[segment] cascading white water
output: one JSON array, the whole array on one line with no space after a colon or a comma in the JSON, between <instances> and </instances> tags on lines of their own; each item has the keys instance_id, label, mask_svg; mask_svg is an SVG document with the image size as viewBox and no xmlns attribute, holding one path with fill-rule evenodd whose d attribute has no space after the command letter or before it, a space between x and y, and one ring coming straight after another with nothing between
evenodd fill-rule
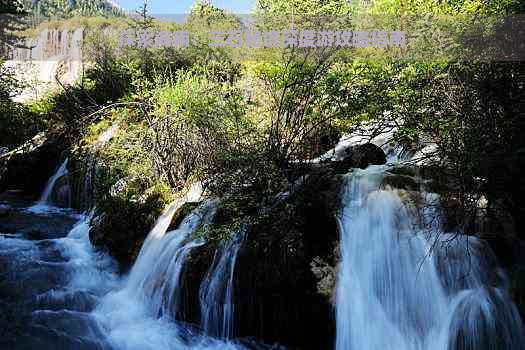
<instances>
[{"instance_id":1,"label":"cascading white water","mask_svg":"<svg viewBox=\"0 0 525 350\"><path fill-rule=\"evenodd\" d=\"M214 260L205 277L201 284L199 292L199 296L201 312L201 325L204 331L208 335L229 339L233 338L234 332L234 275L237 256L243 242L245 231L241 229L233 235L229 241L224 244L215 254Z\"/></svg>"},{"instance_id":2,"label":"cascading white water","mask_svg":"<svg viewBox=\"0 0 525 350\"><path fill-rule=\"evenodd\" d=\"M45 187L37 204L42 205L48 205L52 204L50 200L50 197L55 187L56 182L61 178L68 175L68 171L67 167L68 163L68 159L67 157L57 170L48 181Z\"/></svg>"},{"instance_id":3,"label":"cascading white water","mask_svg":"<svg viewBox=\"0 0 525 350\"><path fill-rule=\"evenodd\" d=\"M144 245L143 253L138 258L130 274L126 288L132 293L136 293L138 297L148 304L154 315L169 317L175 317L179 302L179 298L181 275L187 255L194 248L205 243L201 240L193 241L188 239L192 232L198 227L203 217L203 213L196 213L192 214L183 221L179 228L166 234L162 239L162 244L156 247L154 244Z\"/></svg>"},{"instance_id":4,"label":"cascading white water","mask_svg":"<svg viewBox=\"0 0 525 350\"><path fill-rule=\"evenodd\" d=\"M173 216L177 209L186 202L194 202L200 199L202 191L200 185L194 185L187 195L172 203L158 220L146 239L126 281L121 288L107 294L95 310L94 315L112 346L121 349L151 350L166 349L238 349L243 347L233 344L228 344L194 334L184 326L176 322L175 318L179 301L180 284L185 260L191 250L205 242L201 240L192 240L191 235L200 223L206 222L214 214L216 203L210 200L186 217L177 229L167 232Z\"/></svg>"},{"instance_id":5,"label":"cascading white water","mask_svg":"<svg viewBox=\"0 0 525 350\"><path fill-rule=\"evenodd\" d=\"M89 215L82 215L80 219L66 237L60 239L62 254L67 257L74 270L70 283L74 290L89 290L108 291L116 286L117 275L115 262L108 256L102 253L96 252L90 241L89 236L90 227L89 224L93 215L94 209Z\"/></svg>"},{"instance_id":6,"label":"cascading white water","mask_svg":"<svg viewBox=\"0 0 525 350\"><path fill-rule=\"evenodd\" d=\"M504 274L496 268L489 249L478 239L461 235L454 235L441 232L439 223L432 226L432 232L427 230L431 217L439 214L428 209L422 219L417 217L398 192L389 188L381 189L380 184L387 166L369 166L366 170L355 169L345 189L340 221L341 241L341 262L338 279L336 312L337 324L336 350L515 350L524 348L523 325L518 312L508 295Z\"/></svg>"},{"instance_id":7,"label":"cascading white water","mask_svg":"<svg viewBox=\"0 0 525 350\"><path fill-rule=\"evenodd\" d=\"M136 261L131 270L129 284L139 286L142 280L151 274L151 266L155 263L162 252L166 250L168 244L172 239L179 240L180 236L185 236L184 234L193 229L198 225L198 216L194 216L189 222L184 222L187 224L182 235L170 235L165 241L164 239L174 214L181 206L187 202L195 202L199 201L202 195L202 186L198 183L192 186L186 195L174 201L157 221L145 240ZM173 246L177 248L178 244Z\"/></svg>"}]
</instances>

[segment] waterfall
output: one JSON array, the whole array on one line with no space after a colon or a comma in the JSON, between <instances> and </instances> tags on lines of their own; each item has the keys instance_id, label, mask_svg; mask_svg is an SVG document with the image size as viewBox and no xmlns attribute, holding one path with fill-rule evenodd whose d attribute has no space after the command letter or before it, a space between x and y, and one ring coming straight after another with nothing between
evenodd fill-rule
<instances>
[{"instance_id":1,"label":"waterfall","mask_svg":"<svg viewBox=\"0 0 525 350\"><path fill-rule=\"evenodd\" d=\"M62 85L71 85L80 77L82 69L82 52L83 28L78 28L73 31L57 29L43 29L36 38L29 38L25 40L25 47L19 47L12 50L9 59L5 62L5 66L11 69L18 80L28 85L17 95L14 100L21 102L40 97L44 94L58 88L57 77Z\"/></svg>"},{"instance_id":2,"label":"waterfall","mask_svg":"<svg viewBox=\"0 0 525 350\"><path fill-rule=\"evenodd\" d=\"M234 234L232 238L216 251L213 262L200 286L199 297L201 312L201 326L207 335L229 339L233 338L234 332L234 275L237 256L243 241L245 232L243 228Z\"/></svg>"},{"instance_id":3,"label":"waterfall","mask_svg":"<svg viewBox=\"0 0 525 350\"><path fill-rule=\"evenodd\" d=\"M190 236L202 221L203 213L193 212L181 224L179 228L159 237L159 233L166 232L163 228L156 227L150 234L153 240L144 243L143 248L130 274L126 288L135 293L145 302L149 304L150 308L154 314L160 316L175 317L178 306L181 276L186 258L192 249L205 243L201 240L191 241ZM161 219L159 225L164 224Z\"/></svg>"},{"instance_id":4,"label":"waterfall","mask_svg":"<svg viewBox=\"0 0 525 350\"><path fill-rule=\"evenodd\" d=\"M48 181L43 192L42 193L40 198L37 204L40 205L50 205L54 203L51 199L51 196L55 187L56 183L60 178L68 176L68 170L67 168L68 160L67 157L60 166L55 173Z\"/></svg>"},{"instance_id":5,"label":"waterfall","mask_svg":"<svg viewBox=\"0 0 525 350\"><path fill-rule=\"evenodd\" d=\"M432 218L439 215L429 202L425 203L426 211L422 218L414 214L413 208L400 196L400 192L389 188L381 189L381 179L388 166L369 166L366 170L355 169L345 188L340 221L341 245L341 263L339 271L336 298L336 350L469 350L524 349L523 325L517 310L509 296L504 273L498 269L490 249L479 239L455 233L442 233L439 224L430 225Z\"/></svg>"},{"instance_id":6,"label":"waterfall","mask_svg":"<svg viewBox=\"0 0 525 350\"><path fill-rule=\"evenodd\" d=\"M99 292L107 291L115 287L117 275L116 272L116 263L107 255L102 253L98 253L91 243L89 237L90 228L89 224L94 214L94 209L90 213L81 215L79 220L66 237L59 239L61 244L59 246L62 252L63 256L68 258L74 272L68 286L70 290L91 290Z\"/></svg>"},{"instance_id":7,"label":"waterfall","mask_svg":"<svg viewBox=\"0 0 525 350\"><path fill-rule=\"evenodd\" d=\"M118 131L120 126L118 122L113 122L111 126L100 134L92 146L89 152L85 157L83 163L84 171L83 169L84 176L84 180L78 192L79 196L78 201L82 209L87 210L91 209L95 204L98 186L97 179L98 168L96 152L103 148L115 135Z\"/></svg>"},{"instance_id":8,"label":"waterfall","mask_svg":"<svg viewBox=\"0 0 525 350\"><path fill-rule=\"evenodd\" d=\"M183 325L179 324L176 319L185 260L193 248L205 243L203 239L192 239L192 234L200 225L208 222L215 213L216 201L207 201L185 218L178 228L172 231L167 231L174 214L185 202L200 200L202 189L196 184L188 194L171 204L157 221L144 242L138 257L121 289L107 294L95 312L95 316L102 328L106 330L106 336L115 348L134 349L188 349L192 348L203 349L235 349L240 347L233 344L224 344L212 339L204 338L193 333Z\"/></svg>"}]
</instances>

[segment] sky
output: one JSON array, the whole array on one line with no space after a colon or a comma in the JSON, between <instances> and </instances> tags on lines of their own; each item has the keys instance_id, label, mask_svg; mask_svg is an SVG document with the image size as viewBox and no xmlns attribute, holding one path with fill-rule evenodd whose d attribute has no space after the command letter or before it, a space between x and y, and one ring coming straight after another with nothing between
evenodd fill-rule
<instances>
[{"instance_id":1,"label":"sky","mask_svg":"<svg viewBox=\"0 0 525 350\"><path fill-rule=\"evenodd\" d=\"M196 0L148 0L149 12L151 14L183 14L188 13L195 1ZM255 0L211 0L212 4L220 8L226 9L235 14L245 14L250 13L255 4ZM115 0L113 1L126 10L134 10L141 6L144 0Z\"/></svg>"}]
</instances>

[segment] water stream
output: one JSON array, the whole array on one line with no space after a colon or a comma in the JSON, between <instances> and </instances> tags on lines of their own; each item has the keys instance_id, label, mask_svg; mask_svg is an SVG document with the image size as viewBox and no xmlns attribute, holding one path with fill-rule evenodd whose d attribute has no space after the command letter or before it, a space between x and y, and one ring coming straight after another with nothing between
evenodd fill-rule
<instances>
[{"instance_id":1,"label":"water stream","mask_svg":"<svg viewBox=\"0 0 525 350\"><path fill-rule=\"evenodd\" d=\"M459 234L442 232L438 212L435 208L435 196L422 192L422 203L418 204L403 192L379 186L388 166L369 166L366 170L355 169L346 184L340 221L341 239L341 262L337 291L337 327L336 350L443 350L524 349L523 323L509 295L505 274L499 269L489 248L478 239ZM415 209L419 205L426 207L421 217Z\"/></svg>"},{"instance_id":2,"label":"water stream","mask_svg":"<svg viewBox=\"0 0 525 350\"><path fill-rule=\"evenodd\" d=\"M235 339L236 272L237 257L245 239L245 230L241 229L220 245L200 287L199 296L201 319L200 327L186 324L177 319L180 306L185 263L193 249L207 243L195 233L201 225L209 223L215 213L216 201L203 201L202 188L198 183L168 207L150 231L130 272L124 276L118 275L116 263L104 252L93 248L89 239L90 223L93 211L78 213L70 209L54 208L52 200L58 179L67 175L67 159L48 182L37 205L4 202L0 205L10 210L8 218L0 221L0 327L0 349L109 349L122 350L245 349ZM354 169L347 177L340 214L341 256L336 294L336 350L525 350L522 320L509 295L508 281L489 248L482 240L455 232L442 232L438 196L423 191L412 193L383 186L382 182L391 165ZM170 226L174 214L185 202L203 202L175 228ZM396 163L399 157L391 152L389 160Z\"/></svg>"},{"instance_id":3,"label":"water stream","mask_svg":"<svg viewBox=\"0 0 525 350\"><path fill-rule=\"evenodd\" d=\"M243 349L241 345L207 337L201 334L199 330L179 322L173 317L176 313L179 285L186 257L191 249L205 242L192 239L192 234L200 222L208 220L214 212L215 202L208 201L185 218L178 228L168 231L172 216L177 209L187 201L197 201L201 196L200 186L194 186L190 192L170 205L151 230L131 271L127 276L119 276L115 262L103 252L95 250L90 243L89 236L91 213L80 214L70 210L59 210L48 205L37 211L28 210L23 206L11 206L7 203L1 204L12 211L10 215L21 217L15 232L6 233L0 224L0 306L2 313L0 324L3 330L3 336L0 341L0 348L17 350L22 349L128 349L132 350L187 349ZM34 230L45 228L36 241Z\"/></svg>"},{"instance_id":4,"label":"water stream","mask_svg":"<svg viewBox=\"0 0 525 350\"><path fill-rule=\"evenodd\" d=\"M55 186L57 181L61 178L68 175L68 171L67 167L68 163L68 159L65 159L63 163L59 167L57 170L48 181L42 193L40 198L37 203L41 205L48 205L52 204L50 197Z\"/></svg>"},{"instance_id":5,"label":"water stream","mask_svg":"<svg viewBox=\"0 0 525 350\"><path fill-rule=\"evenodd\" d=\"M234 335L235 306L234 293L234 276L237 257L244 238L245 231L242 229L237 232L221 247L216 251L213 263L209 269L201 285L199 293L202 320L201 325L206 334L213 336L227 339L231 339Z\"/></svg>"}]
</instances>

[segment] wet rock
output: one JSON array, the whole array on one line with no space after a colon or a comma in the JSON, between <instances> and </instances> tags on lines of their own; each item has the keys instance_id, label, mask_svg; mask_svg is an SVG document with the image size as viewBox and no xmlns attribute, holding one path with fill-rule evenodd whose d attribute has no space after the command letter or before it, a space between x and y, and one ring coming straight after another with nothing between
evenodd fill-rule
<instances>
[{"instance_id":1,"label":"wet rock","mask_svg":"<svg viewBox=\"0 0 525 350\"><path fill-rule=\"evenodd\" d=\"M382 187L389 186L396 189L401 189L410 191L419 190L420 186L417 180L412 176L387 173L383 178L382 183Z\"/></svg>"},{"instance_id":2,"label":"wet rock","mask_svg":"<svg viewBox=\"0 0 525 350\"><path fill-rule=\"evenodd\" d=\"M135 260L141 248L144 241L153 225L168 203L158 195L148 196L144 202L134 201L125 198L117 197L109 197L97 207L96 215L92 220L90 224L90 240L94 246L99 247L104 249L119 262L122 271L129 269Z\"/></svg>"},{"instance_id":3,"label":"wet rock","mask_svg":"<svg viewBox=\"0 0 525 350\"><path fill-rule=\"evenodd\" d=\"M71 206L71 191L70 182L68 176L64 176L59 178L55 184L53 190L50 195L50 200L52 204L58 207L66 208Z\"/></svg>"},{"instance_id":4,"label":"wet rock","mask_svg":"<svg viewBox=\"0 0 525 350\"><path fill-rule=\"evenodd\" d=\"M344 154L340 155L340 159L331 162L333 168L335 169L336 173L346 173L351 168L359 168L363 169L370 165L381 165L386 163L386 156L383 150L379 147L371 143L368 143L350 147L344 150Z\"/></svg>"},{"instance_id":5,"label":"wet rock","mask_svg":"<svg viewBox=\"0 0 525 350\"><path fill-rule=\"evenodd\" d=\"M334 286L336 259L335 253L339 235L335 216L339 208L342 178L327 171L313 171L296 188L250 221L245 240L237 258L235 278L235 338L255 337L260 342L271 344L279 343L290 348L312 349L331 348L334 339L335 323L332 304L329 295ZM198 291L205 274L212 263L217 243L212 243L195 249L186 263L183 295L184 315L186 321L196 323L200 321L199 310L191 305L198 305ZM324 288L319 290L320 280L316 273L321 271ZM311 266L314 260L323 262L322 266ZM218 214L217 218L224 221L225 217Z\"/></svg>"},{"instance_id":6,"label":"wet rock","mask_svg":"<svg viewBox=\"0 0 525 350\"><path fill-rule=\"evenodd\" d=\"M200 304L199 297L200 285L213 262L215 252L218 247L217 242L210 242L202 246L197 247L190 252L187 258L185 266L184 276L182 279L182 285L181 300L177 318L186 322L192 323L196 325L200 324L201 319L200 312Z\"/></svg>"},{"instance_id":7,"label":"wet rock","mask_svg":"<svg viewBox=\"0 0 525 350\"><path fill-rule=\"evenodd\" d=\"M511 295L520 313L522 320L525 320L525 265L517 264L508 269L508 274L509 278Z\"/></svg>"},{"instance_id":8,"label":"wet rock","mask_svg":"<svg viewBox=\"0 0 525 350\"><path fill-rule=\"evenodd\" d=\"M32 195L36 198L40 194L49 178L53 173L58 165L62 154L69 146L70 142L66 133L62 131L56 131L46 134L40 134L25 144L19 149L3 155L0 158L0 192L16 189Z\"/></svg>"},{"instance_id":9,"label":"wet rock","mask_svg":"<svg viewBox=\"0 0 525 350\"><path fill-rule=\"evenodd\" d=\"M369 165L381 165L386 163L386 156L381 148L371 143L367 143L365 144L353 147L351 153L351 157L354 167L365 168Z\"/></svg>"}]
</instances>

